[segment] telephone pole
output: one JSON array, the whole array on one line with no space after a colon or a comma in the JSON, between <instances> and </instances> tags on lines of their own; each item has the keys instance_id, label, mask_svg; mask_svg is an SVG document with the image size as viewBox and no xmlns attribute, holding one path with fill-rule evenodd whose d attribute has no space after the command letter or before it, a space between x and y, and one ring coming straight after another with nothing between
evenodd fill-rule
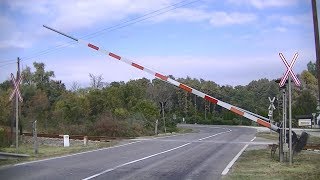
<instances>
[{"instance_id":1,"label":"telephone pole","mask_svg":"<svg viewBox=\"0 0 320 180\"><path fill-rule=\"evenodd\" d=\"M316 0L311 0L312 6L313 19L314 31L315 42L316 58L316 67L318 82L318 106L320 103L320 54L319 37L319 31L318 24L317 9Z\"/></svg>"},{"instance_id":2,"label":"telephone pole","mask_svg":"<svg viewBox=\"0 0 320 180\"><path fill-rule=\"evenodd\" d=\"M18 94L15 95L16 105L16 129L15 127L16 133L16 150L18 150L18 145L19 135L18 130L19 132L18 124L19 126L19 102L18 98L19 98ZM18 56L17 61L17 82L19 81L20 75L20 59Z\"/></svg>"}]
</instances>

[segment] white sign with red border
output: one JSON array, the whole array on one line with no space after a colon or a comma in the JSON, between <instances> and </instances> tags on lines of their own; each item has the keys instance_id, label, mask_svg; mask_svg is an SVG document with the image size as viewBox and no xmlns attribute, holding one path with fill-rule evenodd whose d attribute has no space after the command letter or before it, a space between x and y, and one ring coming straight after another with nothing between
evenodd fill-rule
<instances>
[{"instance_id":1,"label":"white sign with red border","mask_svg":"<svg viewBox=\"0 0 320 180\"><path fill-rule=\"evenodd\" d=\"M288 80L289 75L291 76L296 86L300 86L301 84L299 80L295 74L294 75L293 69L292 69L295 63L298 56L298 53L295 53L295 54L290 64L290 66L281 52L280 54L279 52L279 55L285 65L287 69L283 77L282 77L280 82L279 85L281 87L285 85L287 78Z\"/></svg>"},{"instance_id":2,"label":"white sign with red border","mask_svg":"<svg viewBox=\"0 0 320 180\"><path fill-rule=\"evenodd\" d=\"M11 77L14 87L14 89L9 98L10 102L16 94L16 96L18 96L19 101L22 102L23 102L23 99L20 92L19 86L22 80L21 76L16 80L13 74L11 72Z\"/></svg>"}]
</instances>

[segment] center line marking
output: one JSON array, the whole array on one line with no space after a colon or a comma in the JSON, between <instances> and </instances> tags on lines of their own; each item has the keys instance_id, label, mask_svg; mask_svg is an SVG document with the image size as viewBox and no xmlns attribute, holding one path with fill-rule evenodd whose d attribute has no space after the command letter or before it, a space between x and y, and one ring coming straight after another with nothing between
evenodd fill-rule
<instances>
[{"instance_id":1,"label":"center line marking","mask_svg":"<svg viewBox=\"0 0 320 180\"><path fill-rule=\"evenodd\" d=\"M229 129L228 131L218 133L210 136L199 139L197 140L200 141L213 137L216 136L220 134L231 132L232 130Z\"/></svg>"},{"instance_id":2,"label":"center line marking","mask_svg":"<svg viewBox=\"0 0 320 180\"><path fill-rule=\"evenodd\" d=\"M184 144L180 146L174 148L161 152L145 157L135 160L119 165L113 168L108 169L99 173L93 175L89 177L82 179L85 180L89 180L101 175L112 171L125 166L128 165L141 161L145 160L146 159L152 158L152 157L166 153L183 147L188 145L192 143L187 143L185 144Z\"/></svg>"}]
</instances>

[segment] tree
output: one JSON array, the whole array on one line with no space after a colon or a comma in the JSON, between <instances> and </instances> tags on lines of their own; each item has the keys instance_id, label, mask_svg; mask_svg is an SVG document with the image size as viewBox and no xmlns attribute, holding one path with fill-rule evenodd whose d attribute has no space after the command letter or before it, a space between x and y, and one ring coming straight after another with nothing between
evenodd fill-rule
<instances>
[{"instance_id":1,"label":"tree","mask_svg":"<svg viewBox=\"0 0 320 180\"><path fill-rule=\"evenodd\" d=\"M90 73L89 74L90 80L90 84L92 89L102 89L104 87L105 83L104 84L103 79L102 74L101 74L97 76Z\"/></svg>"},{"instance_id":2,"label":"tree","mask_svg":"<svg viewBox=\"0 0 320 180\"><path fill-rule=\"evenodd\" d=\"M307 69L313 76L317 78L317 74L316 63L311 62L313 61L308 61L310 62L307 64Z\"/></svg>"},{"instance_id":3,"label":"tree","mask_svg":"<svg viewBox=\"0 0 320 180\"><path fill-rule=\"evenodd\" d=\"M311 93L314 97L318 97L317 96L318 91L317 80L313 74L310 71L306 71L306 70L302 72L300 76L302 81L302 87L303 89L307 89L311 91Z\"/></svg>"},{"instance_id":4,"label":"tree","mask_svg":"<svg viewBox=\"0 0 320 180\"><path fill-rule=\"evenodd\" d=\"M9 100L9 96L10 90L3 91L5 90L0 89L0 124L3 125L9 125L10 119L10 113L12 112L12 108L11 104Z\"/></svg>"},{"instance_id":5,"label":"tree","mask_svg":"<svg viewBox=\"0 0 320 180\"><path fill-rule=\"evenodd\" d=\"M32 97L26 101L25 102L23 105L22 110L22 114L25 120L26 118L27 122L24 123L32 122L35 120L37 120L38 121L40 126L45 128L47 131L48 127L49 107L49 100L47 95L46 92L40 89L37 89Z\"/></svg>"},{"instance_id":6,"label":"tree","mask_svg":"<svg viewBox=\"0 0 320 180\"><path fill-rule=\"evenodd\" d=\"M35 67L36 71L33 73L32 74L32 79L33 83L35 83L37 87L38 88L42 90L48 91L47 90L49 89L49 85L50 79L55 77L54 72L52 71L45 71L45 65L44 63L40 63L34 62L33 65Z\"/></svg>"},{"instance_id":7,"label":"tree","mask_svg":"<svg viewBox=\"0 0 320 180\"><path fill-rule=\"evenodd\" d=\"M312 94L310 90L306 89L307 90L302 90L301 94L298 97L294 105L293 106L293 115L312 115L310 114L316 111L317 102L316 99Z\"/></svg>"}]
</instances>

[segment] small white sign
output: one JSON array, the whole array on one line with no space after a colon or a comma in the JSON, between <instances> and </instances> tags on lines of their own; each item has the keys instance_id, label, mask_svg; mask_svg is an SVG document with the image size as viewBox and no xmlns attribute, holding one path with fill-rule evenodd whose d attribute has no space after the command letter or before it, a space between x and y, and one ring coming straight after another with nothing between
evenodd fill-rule
<instances>
[{"instance_id":1,"label":"small white sign","mask_svg":"<svg viewBox=\"0 0 320 180\"><path fill-rule=\"evenodd\" d=\"M311 119L299 119L298 122L299 126L311 126Z\"/></svg>"}]
</instances>

